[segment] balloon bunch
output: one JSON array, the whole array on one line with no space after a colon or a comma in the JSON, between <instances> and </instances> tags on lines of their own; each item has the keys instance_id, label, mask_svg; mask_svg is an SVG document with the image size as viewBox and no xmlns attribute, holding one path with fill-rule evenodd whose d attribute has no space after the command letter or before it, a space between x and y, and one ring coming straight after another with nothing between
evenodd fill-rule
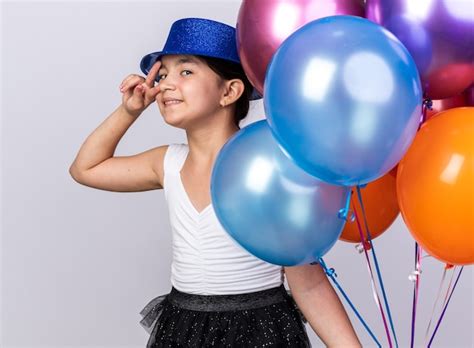
<instances>
[{"instance_id":1,"label":"balloon bunch","mask_svg":"<svg viewBox=\"0 0 474 348\"><path fill-rule=\"evenodd\" d=\"M389 174L404 155L416 135L422 109L422 88L416 64L403 44L388 30L364 18L364 6L362 1L345 0L321 1L263 1L247 0L242 3L237 24L237 39L239 54L246 73L255 86L263 95L270 136L259 138L267 143L258 145L244 128L237 136L239 141L229 141L222 149L216 161L211 182L211 193L218 218L234 238L251 252L269 262L285 265L295 265L316 261L329 250L320 242L332 237L332 245L340 237L349 213L350 194L341 200L339 196L341 187L347 192L354 186L370 183L367 196L374 204L367 203L369 216L379 220L374 231L374 237L386 230L398 214L398 206L394 204L395 186L394 176ZM269 158L261 152L266 148L274 148L282 153L281 157L273 157L268 175L273 178L285 172L281 168L290 166L284 160L299 168L308 176L325 184L338 194L329 202L339 201L339 208L330 210L338 223L323 224L305 217L306 207L311 207L314 216L328 211L322 201L302 199L306 193L300 186L308 186L306 182L289 185L277 185L270 178L269 185L260 187L259 195L249 194L243 178L249 178L254 167L250 165L256 159ZM285 243L279 248L271 248L275 240L298 239L309 249L313 248L312 257L296 243ZM388 210L381 215L376 211L386 199L386 192L392 192ZM283 215L294 220L298 223L291 226L279 221ZM290 197L308 204L290 205L291 199L279 197ZM245 147L248 157L236 156ZM254 226L261 225L258 230L248 228L251 220ZM241 179L220 179L233 177L238 173ZM304 233L296 227L298 224L305 227ZM342 239L351 240L343 234ZM314 235L320 239L317 244ZM368 209L373 205L376 210Z\"/></svg>"},{"instance_id":2,"label":"balloon bunch","mask_svg":"<svg viewBox=\"0 0 474 348\"><path fill-rule=\"evenodd\" d=\"M422 83L424 99L422 115L417 133L408 150L398 165L396 180L397 198L403 219L415 241L415 270L409 277L414 282L410 347L415 345L415 322L423 249L440 261L446 263L440 290L445 278L446 271L454 265L461 267L453 287L449 286L445 298L445 302L436 326L428 341L431 321L425 333L425 345L430 348L463 269L463 265L474 264L474 107L474 89L474 20L471 0L434 0L421 2L405 0L367 0L366 14L368 18L390 30L406 47L416 62Z\"/></svg>"},{"instance_id":3,"label":"balloon bunch","mask_svg":"<svg viewBox=\"0 0 474 348\"><path fill-rule=\"evenodd\" d=\"M403 200L416 201L406 193L402 199L396 193L408 192L408 182L423 181L431 192L439 192L437 185L422 176L428 165L418 170L424 161L415 160L417 168L397 179L394 174L398 165L411 147L419 147L413 140L427 132L434 150L426 150L422 156L432 158L433 152L441 146L438 137L420 128L420 118L424 110L424 123L441 111L473 103L474 49L469 37L464 39L458 34L474 29L473 20L458 8L464 1L435 0L416 5L408 1L368 0L365 9L362 1L346 0L318 1L294 1L278 0L266 1L244 0L240 9L237 25L237 39L239 54L247 76L263 96L268 125L273 137L267 137L266 147L278 146L287 159L313 177L331 185L349 187L368 184L364 194L368 221L374 238L386 231L401 210L405 220L415 214L421 219L432 219L433 215L419 207L427 207L428 193L413 192L424 204L408 205ZM280 234L296 235L294 227L279 228L275 216L269 213L274 207L262 208L275 191L295 198L295 192L270 185L264 200L257 203L241 188L232 199L239 202L239 222L228 227L234 238L251 233L243 221L267 221L266 232L272 224L273 234L255 238L255 244L280 238ZM277 251L266 246L265 260L279 264L294 265L316 260L328 250L315 245L314 260L298 255L297 247L290 249L291 243ZM234 180L232 184L220 189L215 184L213 194L219 210L218 217L228 225L236 210L219 209L224 197L230 197L226 192L243 180ZM332 231L332 237L339 236L345 241L360 242L354 223L346 223ZM217 162L215 178L230 176L228 168L219 164L239 141L224 147ZM445 121L445 131L456 127L453 119ZM473 202L460 199L449 206L454 207ZM308 235L322 233L315 223L313 232L306 226ZM239 135L244 144L250 142L250 137L243 133ZM294 212L282 209L278 216L291 216ZM242 176L247 175L250 168L241 163ZM255 150L251 156L258 157L262 148ZM419 211L409 213L410 206L416 206ZM410 231L415 234L413 224L407 222ZM444 222L437 225L444 229L450 228ZM317 216L320 207L314 205L313 210ZM296 256L291 262L287 257L290 253ZM464 224L463 231L473 227ZM257 204L261 209L248 209ZM465 185L463 192L470 192ZM237 158L228 161L235 164ZM242 161L250 162L250 157Z\"/></svg>"},{"instance_id":4,"label":"balloon bunch","mask_svg":"<svg viewBox=\"0 0 474 348\"><path fill-rule=\"evenodd\" d=\"M474 88L474 18L472 14L472 2L468 0L434 0L421 3L407 0L367 0L366 11L367 18L387 28L403 43L414 59L422 81L424 100L422 123L414 140L398 166L397 185L397 197L404 221L414 238L424 250L441 261L453 265L465 265L474 263L474 178L474 107Z\"/></svg>"},{"instance_id":5,"label":"balloon bunch","mask_svg":"<svg viewBox=\"0 0 474 348\"><path fill-rule=\"evenodd\" d=\"M229 234L244 248L265 261L286 266L322 262L322 257L339 239L362 244L366 253L373 247L372 240L386 231L400 212L416 242L433 256L448 264L465 265L474 263L474 107L467 107L474 104L474 44L472 35L474 24L469 0L434 0L421 2L405 0L267 0L243 0L237 22L237 40L239 55L248 78L262 95L267 119L245 127L226 143L217 157L211 180L211 194L217 217ZM364 187L364 203L360 189ZM359 201L352 198L356 191ZM383 283L379 277L384 297Z\"/></svg>"}]
</instances>

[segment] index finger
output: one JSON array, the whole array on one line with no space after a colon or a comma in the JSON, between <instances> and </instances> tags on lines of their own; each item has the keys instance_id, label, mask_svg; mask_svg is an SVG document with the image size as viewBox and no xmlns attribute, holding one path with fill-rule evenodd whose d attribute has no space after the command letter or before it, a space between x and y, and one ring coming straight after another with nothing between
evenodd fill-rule
<instances>
[{"instance_id":1,"label":"index finger","mask_svg":"<svg viewBox=\"0 0 474 348\"><path fill-rule=\"evenodd\" d=\"M152 87L154 86L154 82L156 78L158 72L161 66L161 61L159 60L157 61L156 61L148 73L146 78L145 82L148 86Z\"/></svg>"}]
</instances>

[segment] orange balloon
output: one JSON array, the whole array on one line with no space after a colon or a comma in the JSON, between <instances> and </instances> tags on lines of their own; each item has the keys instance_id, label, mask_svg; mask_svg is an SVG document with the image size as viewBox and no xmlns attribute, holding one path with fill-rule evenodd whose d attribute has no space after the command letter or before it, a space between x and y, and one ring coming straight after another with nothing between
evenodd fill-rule
<instances>
[{"instance_id":1,"label":"orange balloon","mask_svg":"<svg viewBox=\"0 0 474 348\"><path fill-rule=\"evenodd\" d=\"M422 125L409 149L400 162L397 177L397 195L402 216L410 232L423 249L436 258L446 263L457 265L466 265L474 263L474 107L461 107L443 111Z\"/></svg>"},{"instance_id":2,"label":"orange balloon","mask_svg":"<svg viewBox=\"0 0 474 348\"><path fill-rule=\"evenodd\" d=\"M396 192L396 177L393 170L375 181L368 183L366 187L361 189L361 193L370 234L373 240L387 230L399 214L399 210ZM343 230L340 239L344 241L357 243L361 241L360 233L356 221L351 222L347 221ZM357 194L357 188L352 188L351 205L355 203L355 209L359 218L365 241L368 235L366 234L362 211Z\"/></svg>"}]
</instances>

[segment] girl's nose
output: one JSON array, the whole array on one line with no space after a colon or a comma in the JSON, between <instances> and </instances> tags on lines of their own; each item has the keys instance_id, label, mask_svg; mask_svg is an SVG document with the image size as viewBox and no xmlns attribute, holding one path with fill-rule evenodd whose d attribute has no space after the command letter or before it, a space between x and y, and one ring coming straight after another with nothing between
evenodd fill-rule
<instances>
[{"instance_id":1,"label":"girl's nose","mask_svg":"<svg viewBox=\"0 0 474 348\"><path fill-rule=\"evenodd\" d=\"M170 90L175 90L175 86L174 84L166 83L163 81L162 80L159 84L160 88L161 91Z\"/></svg>"},{"instance_id":2,"label":"girl's nose","mask_svg":"<svg viewBox=\"0 0 474 348\"><path fill-rule=\"evenodd\" d=\"M168 75L167 77L159 81L160 90L164 91L165 90L174 90L176 87L176 85L172 77Z\"/></svg>"}]
</instances>

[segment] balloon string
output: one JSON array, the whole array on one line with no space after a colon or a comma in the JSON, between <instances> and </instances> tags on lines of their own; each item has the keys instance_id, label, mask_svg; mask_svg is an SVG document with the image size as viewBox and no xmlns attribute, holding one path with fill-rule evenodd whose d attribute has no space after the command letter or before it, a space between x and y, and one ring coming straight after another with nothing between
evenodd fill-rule
<instances>
[{"instance_id":1,"label":"balloon string","mask_svg":"<svg viewBox=\"0 0 474 348\"><path fill-rule=\"evenodd\" d=\"M378 346L378 347L382 347L381 345L362 317L357 310L335 278L337 275L334 269L333 268L329 269L327 267L323 259L319 258L318 262L322 267L327 276L331 279L343 296L353 311L365 328L369 334L371 336Z\"/></svg>"},{"instance_id":2,"label":"balloon string","mask_svg":"<svg viewBox=\"0 0 474 348\"><path fill-rule=\"evenodd\" d=\"M370 244L372 246L371 250L376 269L378 278L382 292L383 297L385 306L389 318L392 334L393 332L396 347L398 348L398 342L392 318L391 313L386 294L382 278L378 261L376 256L375 249L372 243L364 206L362 199L361 188L360 184L357 188L357 192L359 201L362 211L362 215L364 219L364 223L368 238L369 238ZM390 343L391 345L391 340Z\"/></svg>"},{"instance_id":3,"label":"balloon string","mask_svg":"<svg viewBox=\"0 0 474 348\"><path fill-rule=\"evenodd\" d=\"M432 311L428 325L425 332L424 346L426 347L428 343L429 338L428 337L429 331L431 327L433 320L435 311L438 306L439 301L441 297L442 287L443 289L446 278L447 270L448 269L444 268L442 276L438 290L435 302ZM447 293L445 294L448 294L450 288L452 283L454 272L452 272L450 281ZM445 300L443 306L445 305L447 297L445 297Z\"/></svg>"},{"instance_id":4,"label":"balloon string","mask_svg":"<svg viewBox=\"0 0 474 348\"><path fill-rule=\"evenodd\" d=\"M455 282L451 292L450 293L446 303L443 309L440 317L438 321L434 331L430 340L427 347L430 348L433 340L436 334L442 320L445 314L447 308L449 304L450 300L459 280L461 274L463 270L464 266L462 266L458 274Z\"/></svg>"},{"instance_id":5,"label":"balloon string","mask_svg":"<svg viewBox=\"0 0 474 348\"><path fill-rule=\"evenodd\" d=\"M349 220L352 221L354 220L354 217L351 211L350 210L350 204L352 193L352 189L348 195L347 195L345 204L344 208L341 208L338 213L338 217L346 221L348 220L348 216L350 212L352 214L349 216Z\"/></svg>"},{"instance_id":6,"label":"balloon string","mask_svg":"<svg viewBox=\"0 0 474 348\"><path fill-rule=\"evenodd\" d=\"M419 286L421 271L421 256L422 250L416 241L415 243L415 271L410 275L409 279L414 281L413 301L412 306L412 310L411 333L411 343L410 347L412 348L414 347L415 335L416 313L417 305L419 294Z\"/></svg>"},{"instance_id":7,"label":"balloon string","mask_svg":"<svg viewBox=\"0 0 474 348\"><path fill-rule=\"evenodd\" d=\"M377 306L378 306L381 314L384 325L385 330L388 340L390 348L392 347L392 343L383 308L376 288L374 277L369 257L367 251L368 247L367 244L372 245L371 241L365 239L362 230L356 208L353 201L353 207L355 218L358 228L363 246L363 250L365 255L372 289L373 296Z\"/></svg>"}]
</instances>

